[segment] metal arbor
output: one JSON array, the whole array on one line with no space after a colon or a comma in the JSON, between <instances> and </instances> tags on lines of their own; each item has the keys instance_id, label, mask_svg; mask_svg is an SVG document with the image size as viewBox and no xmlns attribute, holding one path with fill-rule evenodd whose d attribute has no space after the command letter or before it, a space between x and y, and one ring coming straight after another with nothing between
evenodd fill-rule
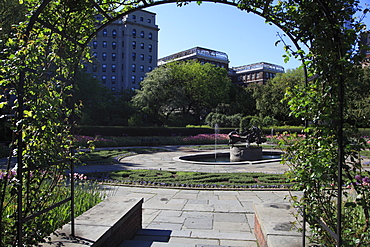
<instances>
[{"instance_id":1,"label":"metal arbor","mask_svg":"<svg viewBox=\"0 0 370 247\"><path fill-rule=\"evenodd\" d=\"M19 41L16 56L8 56L8 63L17 69L13 76L7 80L8 85L14 85L18 106L14 123L17 128L18 141L14 141L17 145L19 186L18 191L18 246L22 246L22 224L27 216L24 211L24 204L22 192L27 183L22 183L24 171L35 168L28 162L35 162L29 160L30 144L24 136L29 134L25 128L40 120L29 122L30 106L36 100L29 93L35 90L35 84L42 85L45 81L64 89L60 95L70 95L74 81L74 77L82 61L89 58L87 47L94 36L112 22L138 9L169 3L176 3L181 6L193 1L156 1L152 0L128 1L93 0L24 0L23 3L28 10L27 20L18 26L16 39ZM317 0L308 1L294 0L288 0L276 2L271 0L244 0L239 1L227 0L209 1L234 6L244 11L253 13L262 17L267 21L279 27L292 42L295 47L285 46L285 50L301 60L305 71L307 84L314 83L319 77L322 82L323 87L332 87L331 94L334 103L331 110L332 115L336 120L334 125L329 127L335 129L338 149L337 162L338 205L336 239L338 247L342 245L341 234L342 173L344 161L343 133L344 87L346 77L355 58L352 48L357 38L356 34L343 28L344 23L355 23L351 17L358 3L357 1ZM61 104L72 111L65 110L63 119L50 117L49 121L60 121L62 126L74 126L73 111L74 106L73 97L66 96ZM50 157L49 161L54 162L60 160L59 154L55 152L55 157ZM104 19L98 23L94 17L100 14ZM313 73L317 76L309 79L308 73ZM307 54L303 52L303 48L310 50ZM34 108L36 112L42 109ZM309 121L314 119L305 119Z\"/></svg>"}]
</instances>

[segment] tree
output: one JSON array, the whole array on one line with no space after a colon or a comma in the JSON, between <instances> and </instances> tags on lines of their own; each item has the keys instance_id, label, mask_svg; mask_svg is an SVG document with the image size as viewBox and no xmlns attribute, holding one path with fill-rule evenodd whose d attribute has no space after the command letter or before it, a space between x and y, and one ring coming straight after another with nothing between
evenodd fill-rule
<instances>
[{"instance_id":1,"label":"tree","mask_svg":"<svg viewBox=\"0 0 370 247\"><path fill-rule=\"evenodd\" d=\"M80 103L81 109L80 107L81 112L78 123L84 125L127 125L129 117L134 113L134 109L132 106L130 101L133 95L133 91L130 90L122 92L118 94L114 94L101 84L89 74L79 72L76 78L75 96L75 100Z\"/></svg>"},{"instance_id":2,"label":"tree","mask_svg":"<svg viewBox=\"0 0 370 247\"><path fill-rule=\"evenodd\" d=\"M227 102L229 98L228 92L232 84L230 80L227 76L227 70L220 68L208 63L203 65L198 62L192 61L187 62L173 63L159 67L147 74L147 77L141 82L141 88L133 98L134 103L153 123L161 125L168 124L172 116L177 115L184 117L189 116L198 121L201 117L204 118L212 108L223 102Z\"/></svg>"},{"instance_id":3,"label":"tree","mask_svg":"<svg viewBox=\"0 0 370 247\"><path fill-rule=\"evenodd\" d=\"M304 83L304 74L302 69L298 68L297 69L287 70L287 72L279 74L274 78L269 80L267 84L255 87L254 95L256 102L256 107L260 114L262 118L267 117L271 117L277 120L282 124L302 124L302 122L295 118L290 115L291 111L285 97L286 90L300 84Z\"/></svg>"}]
</instances>

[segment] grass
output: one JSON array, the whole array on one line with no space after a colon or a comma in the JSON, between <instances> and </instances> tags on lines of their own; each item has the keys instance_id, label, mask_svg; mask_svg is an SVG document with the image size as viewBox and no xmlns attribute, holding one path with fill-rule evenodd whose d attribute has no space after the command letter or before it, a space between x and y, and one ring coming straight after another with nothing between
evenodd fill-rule
<instances>
[{"instance_id":1,"label":"grass","mask_svg":"<svg viewBox=\"0 0 370 247\"><path fill-rule=\"evenodd\" d=\"M87 175L102 182L142 186L154 186L173 187L208 188L239 188L243 189L252 188L284 188L291 187L293 184L288 181L287 177L283 174L250 173L210 173L194 172L151 170L125 170L121 171L117 171L104 173L92 173Z\"/></svg>"}]
</instances>

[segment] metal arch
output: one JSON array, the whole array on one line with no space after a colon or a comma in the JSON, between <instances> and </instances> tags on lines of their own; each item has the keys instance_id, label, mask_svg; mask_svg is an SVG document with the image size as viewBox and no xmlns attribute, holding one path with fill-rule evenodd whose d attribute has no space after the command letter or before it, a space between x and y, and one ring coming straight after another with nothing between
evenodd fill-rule
<instances>
[{"instance_id":1,"label":"metal arch","mask_svg":"<svg viewBox=\"0 0 370 247\"><path fill-rule=\"evenodd\" d=\"M95 9L108 20L92 31L85 40L78 40L68 35L62 30L57 29L56 27L40 18L44 10L53 0L43 0L40 5L31 17L28 25L25 31L24 39L27 44L30 32L32 31L36 22L37 22L57 33L67 40L78 46L82 50L86 48L94 36L102 29L121 17L137 10L152 6L160 5L168 3L176 3L180 6L185 5L191 2L198 2L194 0L187 1L165 0L160 0L158 1L152 0L124 1L120 3L113 3L116 5L114 9L110 9L104 10L105 4L100 4L93 0L89 0L90 7ZM203 2L211 2L224 4L236 7L242 10L253 13L262 17L276 25L283 31L284 31L299 51L301 48L298 43L299 37L295 37L292 33L287 30L273 18L273 13L268 12L272 0L268 0L258 6L252 6L255 1L247 0L246 1L240 0L207 0ZM338 127L338 144L339 148L338 152L339 156L338 165L338 171L340 175L342 170L341 166L343 162L343 142L342 137L343 105L340 104L339 114L341 117L341 121ZM24 73L21 72L19 87L19 98L22 99L23 95L23 87ZM341 234L340 210L338 210L338 225L337 234L339 235L338 246L341 246ZM328 20L332 22L330 13L323 5L323 10ZM303 59L303 55L300 53L303 63L306 80L308 83L307 74L307 69ZM18 159L19 166L22 170L22 159L21 152L20 152ZM127 7L127 10L122 12L114 12L114 10L121 7L123 8ZM339 88L339 93L338 98L343 100L343 89ZM241 4L251 3L251 6L241 8ZM22 141L20 138L19 143L19 150L22 151ZM343 86L343 79L342 77L338 87ZM22 119L22 107L19 110L19 115ZM340 176L337 184L341 184ZM18 133L21 137L21 127ZM322 1L316 0L317 2L322 4ZM21 177L22 171L20 169L20 175ZM341 195L340 190L337 195ZM111 4L114 2L108 3L106 4ZM341 200L339 197L337 201ZM19 214L21 217L21 210ZM20 199L20 205L22 202ZM340 186L338 186L339 191Z\"/></svg>"}]
</instances>

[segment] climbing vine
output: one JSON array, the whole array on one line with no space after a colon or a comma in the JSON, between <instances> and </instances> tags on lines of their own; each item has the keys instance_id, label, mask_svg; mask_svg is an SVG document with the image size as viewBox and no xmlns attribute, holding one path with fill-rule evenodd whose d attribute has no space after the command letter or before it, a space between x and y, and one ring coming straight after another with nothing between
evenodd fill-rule
<instances>
[{"instance_id":1,"label":"climbing vine","mask_svg":"<svg viewBox=\"0 0 370 247\"><path fill-rule=\"evenodd\" d=\"M346 106L346 90L357 75L357 69L362 58L359 43L359 35L364 27L354 16L360 11L359 2L355 0L314 0L310 1L292 0L274 1L244 0L238 1L218 1L258 15L282 29L281 41L284 45L286 59L293 57L301 60L307 79L304 85L290 89L287 96L293 114L309 123L305 131L307 137L288 148L285 162L293 167L291 175L305 193L305 197L295 199L297 205L306 207L309 222L313 232L313 241L333 247L336 242L316 223L316 218L322 219L333 230L338 229L337 210L343 218L340 230L345 245L365 246L369 244L369 207L369 189L366 185L368 175L363 171L359 153L366 145L354 128L344 121L343 110ZM102 1L44 0L20 0L19 5L23 18L7 15L5 7L0 14L13 17L11 23L2 21L0 25L6 25L0 33L1 42L0 61L0 85L3 93L0 102L2 116L6 118L13 131L10 155L19 155L18 165L25 171L22 179L9 175L17 171L9 165L0 181L0 226L11 225L8 231L0 231L1 245L14 245L20 241L16 239L18 210L9 208L9 202L14 200L22 189L22 218L51 203L52 197L50 192L58 189L57 179L66 169L65 163L59 161L73 158L73 141L71 133L74 123L74 115L78 107L73 100L75 73L90 57L87 45L97 32L123 15L142 8L176 1ZM24 225L23 243L31 245L42 239L47 232L46 218L42 217ZM340 197L334 189L347 185L348 190L344 190L343 211L333 200ZM4 3L11 3L9 10L14 9L14 1L8 0ZM95 20L95 15L101 15L103 20L99 22ZM180 7L189 1L177 1ZM338 171L339 163L343 169ZM354 215L347 212L359 212Z\"/></svg>"}]
</instances>

